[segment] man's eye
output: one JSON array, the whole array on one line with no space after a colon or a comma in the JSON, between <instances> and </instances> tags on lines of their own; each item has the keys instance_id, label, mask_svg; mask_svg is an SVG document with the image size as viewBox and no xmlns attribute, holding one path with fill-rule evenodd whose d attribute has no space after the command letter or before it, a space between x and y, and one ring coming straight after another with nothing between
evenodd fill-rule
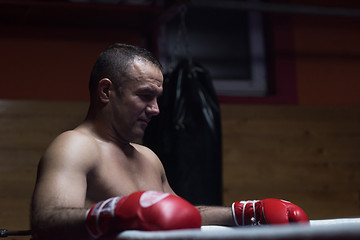
<instances>
[{"instance_id":1,"label":"man's eye","mask_svg":"<svg viewBox=\"0 0 360 240\"><path fill-rule=\"evenodd\" d=\"M141 94L143 95L139 95L141 99L148 101L152 100L153 98L153 96L151 95L145 94Z\"/></svg>"}]
</instances>

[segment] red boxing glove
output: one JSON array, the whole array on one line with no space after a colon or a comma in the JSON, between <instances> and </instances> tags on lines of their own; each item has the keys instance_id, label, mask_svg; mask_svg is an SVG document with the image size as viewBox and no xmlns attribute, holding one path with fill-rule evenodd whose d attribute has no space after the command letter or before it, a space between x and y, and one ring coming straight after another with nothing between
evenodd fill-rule
<instances>
[{"instance_id":1,"label":"red boxing glove","mask_svg":"<svg viewBox=\"0 0 360 240\"><path fill-rule=\"evenodd\" d=\"M299 207L292 203L287 201L276 199L266 199L262 200L246 201L234 202L232 205L232 210L235 223L239 226L244 225L276 224L303 223L308 223L309 221L308 217L304 211Z\"/></svg>"},{"instance_id":2,"label":"red boxing glove","mask_svg":"<svg viewBox=\"0 0 360 240\"><path fill-rule=\"evenodd\" d=\"M142 230L147 231L185 229L190 228L201 228L201 217L199 212L193 205L181 198L167 193L152 191L146 191L144 192L136 192L126 197L115 197L98 203L88 210L86 217L86 225L90 234L96 239L108 233L117 231L132 230Z\"/></svg>"}]
</instances>

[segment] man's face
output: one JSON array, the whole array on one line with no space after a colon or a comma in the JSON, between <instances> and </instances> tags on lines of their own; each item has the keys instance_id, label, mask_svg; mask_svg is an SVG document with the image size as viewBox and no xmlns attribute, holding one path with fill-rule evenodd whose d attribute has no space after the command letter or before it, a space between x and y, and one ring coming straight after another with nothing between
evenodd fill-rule
<instances>
[{"instance_id":1,"label":"man's face","mask_svg":"<svg viewBox=\"0 0 360 240\"><path fill-rule=\"evenodd\" d=\"M112 105L113 109L113 127L117 137L124 141L129 142L142 137L146 128L152 117L158 115L160 111L157 103L157 99L164 89L162 88L163 82L163 76L160 69L152 63L142 58L136 58L131 67L130 68L130 74L131 78L123 89L121 96L116 96L114 105Z\"/></svg>"}]
</instances>

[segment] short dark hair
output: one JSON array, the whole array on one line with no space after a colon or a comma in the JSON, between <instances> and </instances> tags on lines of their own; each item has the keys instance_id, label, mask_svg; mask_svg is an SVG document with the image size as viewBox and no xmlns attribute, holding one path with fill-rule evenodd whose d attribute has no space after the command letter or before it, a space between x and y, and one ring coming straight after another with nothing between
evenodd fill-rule
<instances>
[{"instance_id":1,"label":"short dark hair","mask_svg":"<svg viewBox=\"0 0 360 240\"><path fill-rule=\"evenodd\" d=\"M136 46L119 43L111 45L102 52L99 56L92 70L89 83L89 87L90 95L94 93L100 80L104 78L109 78L117 88L122 88L125 82L129 79L129 75L128 66L133 62L136 57L141 57L152 63L157 66L161 71L162 67L159 61L147 50L143 48Z\"/></svg>"}]
</instances>

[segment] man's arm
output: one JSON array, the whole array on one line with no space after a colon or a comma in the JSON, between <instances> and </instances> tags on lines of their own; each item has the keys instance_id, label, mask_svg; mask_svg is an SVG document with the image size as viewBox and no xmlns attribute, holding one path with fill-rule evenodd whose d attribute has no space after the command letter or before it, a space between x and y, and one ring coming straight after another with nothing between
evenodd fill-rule
<instances>
[{"instance_id":1,"label":"man's arm","mask_svg":"<svg viewBox=\"0 0 360 240\"><path fill-rule=\"evenodd\" d=\"M235 226L235 224L233 218L232 211L231 207L215 206L196 206L199 211L202 217L202 225L212 225L231 226Z\"/></svg>"},{"instance_id":2,"label":"man's arm","mask_svg":"<svg viewBox=\"0 0 360 240\"><path fill-rule=\"evenodd\" d=\"M234 226L234 220L233 220L231 207L213 206L196 206L200 213L202 218L202 225L217 225ZM163 191L171 194L176 195L176 194L171 187L168 182L164 168L160 160L154 152L148 148L141 145L134 145L137 149L147 156L148 159L154 162L158 167L162 180L163 187Z\"/></svg>"},{"instance_id":3,"label":"man's arm","mask_svg":"<svg viewBox=\"0 0 360 240\"><path fill-rule=\"evenodd\" d=\"M162 191L166 193L169 193L173 195L177 195L173 190L169 184L165 171L165 170L161 161L155 153L150 149L149 148L142 145L136 144L132 144L137 150L138 151L145 156L146 156L147 161L149 161L154 165L157 170L159 175L157 176L161 178L162 187Z\"/></svg>"},{"instance_id":4,"label":"man's arm","mask_svg":"<svg viewBox=\"0 0 360 240\"><path fill-rule=\"evenodd\" d=\"M233 219L231 207L213 206L196 206L200 213L202 218L202 225L215 225L234 226L235 224ZM164 168L160 160L156 155L156 154L149 149L143 146L139 145L134 145L137 149L147 156L148 159L154 162L158 166L159 170L162 180L163 187L163 191L171 194L176 195L176 194L171 187L168 182Z\"/></svg>"},{"instance_id":5,"label":"man's arm","mask_svg":"<svg viewBox=\"0 0 360 240\"><path fill-rule=\"evenodd\" d=\"M84 222L87 209L86 210L85 202L87 185L86 180L87 174L91 169L96 151L89 140L75 132L71 131L63 134L54 140L48 148L40 162L38 170L38 175L33 197L31 213L31 222L34 239L89 239Z\"/></svg>"}]
</instances>

